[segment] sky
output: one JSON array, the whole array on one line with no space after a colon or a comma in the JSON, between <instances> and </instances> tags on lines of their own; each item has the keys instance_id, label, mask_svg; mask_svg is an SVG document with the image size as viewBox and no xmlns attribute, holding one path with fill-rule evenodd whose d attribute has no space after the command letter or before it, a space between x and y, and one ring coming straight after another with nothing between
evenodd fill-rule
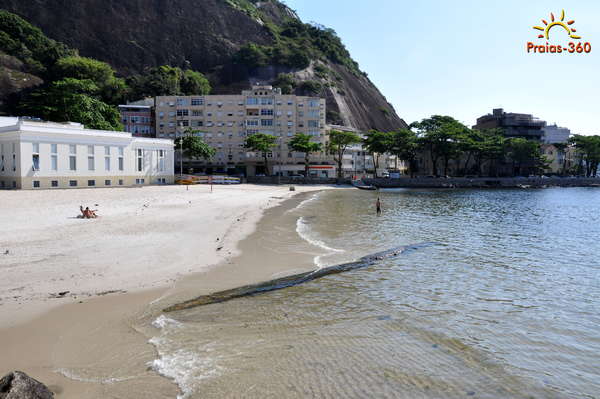
<instances>
[{"instance_id":1,"label":"sky","mask_svg":"<svg viewBox=\"0 0 600 399\"><path fill-rule=\"evenodd\" d=\"M286 4L296 11L304 22L316 22L336 30L353 57L394 107L399 116L409 123L437 114L451 116L469 126L474 125L477 117L492 112L492 108L503 108L507 112L527 113L568 128L575 134L600 134L600 33L600 1L478 0L422 0L418 1L392 0L363 1L355 0L285 0ZM527 54L526 43L566 46L571 42L590 43L592 52L579 54ZM572 25L581 39L572 39L564 29L555 26L550 32L550 40L540 39L533 27L543 25L542 18L551 23L550 12L558 21L564 8L566 21L575 20Z\"/></svg>"}]
</instances>

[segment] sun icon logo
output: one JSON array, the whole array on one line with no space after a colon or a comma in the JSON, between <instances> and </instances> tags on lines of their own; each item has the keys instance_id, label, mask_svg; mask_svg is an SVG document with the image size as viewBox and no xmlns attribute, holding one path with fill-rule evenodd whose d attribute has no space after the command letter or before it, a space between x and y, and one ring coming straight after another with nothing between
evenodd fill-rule
<instances>
[{"instance_id":1,"label":"sun icon logo","mask_svg":"<svg viewBox=\"0 0 600 399\"><path fill-rule=\"evenodd\" d=\"M577 30L575 28L569 27L576 21L572 20L565 22L565 11L562 9L560 21L556 21L553 13L550 14L551 20L550 24L546 20L542 19L542 21L546 27L534 26L533 29L539 30L545 32L537 37L541 38L545 37L548 41L550 30L554 27L559 26L565 29L571 38L576 39L581 39L581 37L574 34Z\"/></svg>"}]
</instances>

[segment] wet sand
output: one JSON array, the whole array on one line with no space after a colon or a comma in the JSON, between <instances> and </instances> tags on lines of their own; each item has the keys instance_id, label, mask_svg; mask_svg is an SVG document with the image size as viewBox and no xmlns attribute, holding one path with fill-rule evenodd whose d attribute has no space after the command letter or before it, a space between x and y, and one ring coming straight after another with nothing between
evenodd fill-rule
<instances>
[{"instance_id":1,"label":"wet sand","mask_svg":"<svg viewBox=\"0 0 600 399\"><path fill-rule=\"evenodd\" d=\"M314 267L313 258L323 252L300 239L292 227L280 228L282 224L295 224L295 217L285 215L307 197L301 194L268 211L256 226L246 227L246 232L257 226L256 231L239 242L230 237L242 238L240 232L229 234L227 250L230 255L216 266L206 266L204 271L181 278L174 284L126 293L116 293L89 299L67 298L70 303L56 307L26 322L16 323L0 331L0 375L18 368L51 387L57 398L95 398L116 397L139 398L172 398L178 395L179 389L172 381L159 375L151 366L158 356L155 347L147 341L157 332L151 324L166 306L204 294L266 280L281 275L308 270ZM205 265L212 259L214 248L206 255L199 251L196 262ZM283 190L276 203L280 203L284 196ZM3 319L11 316L4 312Z\"/></svg>"}]
</instances>

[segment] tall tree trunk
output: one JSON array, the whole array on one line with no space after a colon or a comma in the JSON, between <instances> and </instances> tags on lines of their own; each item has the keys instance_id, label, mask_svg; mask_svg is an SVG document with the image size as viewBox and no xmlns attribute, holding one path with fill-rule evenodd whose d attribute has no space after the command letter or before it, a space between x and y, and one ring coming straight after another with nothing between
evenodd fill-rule
<instances>
[{"instance_id":1,"label":"tall tree trunk","mask_svg":"<svg viewBox=\"0 0 600 399\"><path fill-rule=\"evenodd\" d=\"M444 177L447 176L448 176L448 169L449 159L446 155L446 157L444 157Z\"/></svg>"},{"instance_id":2,"label":"tall tree trunk","mask_svg":"<svg viewBox=\"0 0 600 399\"><path fill-rule=\"evenodd\" d=\"M463 175L466 175L468 170L468 166L471 160L472 156L472 152L470 152L469 151L468 156L465 162L463 173ZM458 160L458 162L460 168L460 163Z\"/></svg>"},{"instance_id":3,"label":"tall tree trunk","mask_svg":"<svg viewBox=\"0 0 600 399\"><path fill-rule=\"evenodd\" d=\"M433 146L430 146L430 157L432 164L432 175L437 176L437 157L434 155Z\"/></svg>"},{"instance_id":4,"label":"tall tree trunk","mask_svg":"<svg viewBox=\"0 0 600 399\"><path fill-rule=\"evenodd\" d=\"M266 152L264 156L265 170L265 174L266 176L270 176L268 165L268 158L266 154Z\"/></svg>"},{"instance_id":5,"label":"tall tree trunk","mask_svg":"<svg viewBox=\"0 0 600 399\"><path fill-rule=\"evenodd\" d=\"M309 174L309 155L308 151L305 155L305 179L307 179Z\"/></svg>"}]
</instances>

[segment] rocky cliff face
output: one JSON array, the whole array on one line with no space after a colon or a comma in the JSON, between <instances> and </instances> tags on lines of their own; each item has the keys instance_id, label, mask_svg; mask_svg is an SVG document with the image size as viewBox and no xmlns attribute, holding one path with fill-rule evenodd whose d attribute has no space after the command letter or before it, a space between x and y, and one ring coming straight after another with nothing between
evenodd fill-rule
<instances>
[{"instance_id":1,"label":"rocky cliff face","mask_svg":"<svg viewBox=\"0 0 600 399\"><path fill-rule=\"evenodd\" d=\"M144 67L162 65L189 66L209 76L215 93L227 93L236 92L256 82L274 82L280 72L290 73L298 83L304 81L319 82L316 93L327 98L328 122L348 125L362 130L371 129L389 130L405 126L392 107L366 76L332 59L312 59L309 68L297 69L272 65L241 73L232 60L240 48L249 42L267 47L277 40L274 31L287 21L297 19L293 11L277 1L221 0L89 0L83 1L61 0L0 0L0 7L17 14L38 27L48 36L79 50L80 54L107 62L124 75L140 72ZM300 85L295 89L298 94L303 90ZM322 70L330 71L329 77ZM314 72L320 66L320 72Z\"/></svg>"}]
</instances>

